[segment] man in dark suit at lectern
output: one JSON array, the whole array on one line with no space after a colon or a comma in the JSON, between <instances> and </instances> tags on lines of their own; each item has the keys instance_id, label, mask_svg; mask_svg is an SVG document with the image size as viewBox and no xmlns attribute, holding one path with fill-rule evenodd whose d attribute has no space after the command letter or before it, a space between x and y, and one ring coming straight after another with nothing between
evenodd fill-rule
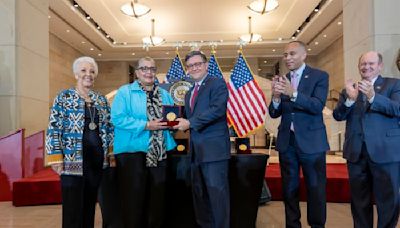
<instances>
[{"instance_id":1,"label":"man in dark suit at lectern","mask_svg":"<svg viewBox=\"0 0 400 228\"><path fill-rule=\"evenodd\" d=\"M230 153L230 144L226 113L228 96L228 92L226 84L224 80L207 74L208 63L205 55L199 51L191 51L185 58L186 67L191 78L195 81L195 85L187 92L185 99L185 118L178 118L179 124L174 127L175 129L184 130L190 129L190 140L191 168L192 188L194 208L197 224L203 228L229 228L230 214L230 202L228 174Z\"/></svg>"},{"instance_id":2,"label":"man in dark suit at lectern","mask_svg":"<svg viewBox=\"0 0 400 228\"><path fill-rule=\"evenodd\" d=\"M281 117L281 122L278 128L278 133L276 147L279 152L279 157L282 179L285 210L286 227L301 227L300 218L301 217L299 205L299 191L300 179L299 174L301 166L303 172L307 193L307 220L310 226L314 228L319 227L324 227L326 220L326 152L329 148L323 117L322 111L325 105L328 91L328 75L326 72L312 68L304 63L307 54L305 44L299 41L291 41L285 48L283 59L287 67L291 71L285 76L274 76L272 84L272 91L273 95L271 104L269 106L269 113L272 118L276 118Z\"/></svg>"},{"instance_id":3,"label":"man in dark suit at lectern","mask_svg":"<svg viewBox=\"0 0 400 228\"><path fill-rule=\"evenodd\" d=\"M380 75L383 65L381 53L373 52L368 52L360 56L358 65L361 80L357 83L350 79L346 81L345 88L341 94L333 115L335 119L339 121L346 120L346 130L343 156L347 159L351 194L351 207L355 228L373 228L373 198L375 199L378 215L378 228L395 228L398 221L400 202L400 120L400 80L392 78L385 78Z\"/></svg>"}]
</instances>

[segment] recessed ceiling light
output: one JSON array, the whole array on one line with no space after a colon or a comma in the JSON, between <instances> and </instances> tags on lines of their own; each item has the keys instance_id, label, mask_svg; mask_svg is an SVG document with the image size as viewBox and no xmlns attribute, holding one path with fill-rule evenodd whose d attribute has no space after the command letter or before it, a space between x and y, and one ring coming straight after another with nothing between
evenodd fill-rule
<instances>
[{"instance_id":1,"label":"recessed ceiling light","mask_svg":"<svg viewBox=\"0 0 400 228\"><path fill-rule=\"evenodd\" d=\"M318 45L320 43L317 41L313 43L316 45Z\"/></svg>"},{"instance_id":2,"label":"recessed ceiling light","mask_svg":"<svg viewBox=\"0 0 400 228\"><path fill-rule=\"evenodd\" d=\"M124 45L127 45L127 42L123 42Z\"/></svg>"},{"instance_id":3,"label":"recessed ceiling light","mask_svg":"<svg viewBox=\"0 0 400 228\"><path fill-rule=\"evenodd\" d=\"M203 43L205 41L202 40L199 42Z\"/></svg>"},{"instance_id":4,"label":"recessed ceiling light","mask_svg":"<svg viewBox=\"0 0 400 228\"><path fill-rule=\"evenodd\" d=\"M75 8L79 7L79 5L75 3L74 6Z\"/></svg>"},{"instance_id":5,"label":"recessed ceiling light","mask_svg":"<svg viewBox=\"0 0 400 228\"><path fill-rule=\"evenodd\" d=\"M343 23L340 21L336 24L341 25Z\"/></svg>"},{"instance_id":6,"label":"recessed ceiling light","mask_svg":"<svg viewBox=\"0 0 400 228\"><path fill-rule=\"evenodd\" d=\"M278 39L279 41L283 41L281 40L284 38L280 37Z\"/></svg>"},{"instance_id":7,"label":"recessed ceiling light","mask_svg":"<svg viewBox=\"0 0 400 228\"><path fill-rule=\"evenodd\" d=\"M113 40L113 44L116 44L118 42L114 41Z\"/></svg>"},{"instance_id":8,"label":"recessed ceiling light","mask_svg":"<svg viewBox=\"0 0 400 228\"><path fill-rule=\"evenodd\" d=\"M326 38L327 36L328 35L324 34L323 37Z\"/></svg>"},{"instance_id":9,"label":"recessed ceiling light","mask_svg":"<svg viewBox=\"0 0 400 228\"><path fill-rule=\"evenodd\" d=\"M90 20L92 18L90 16L86 16L86 19Z\"/></svg>"},{"instance_id":10,"label":"recessed ceiling light","mask_svg":"<svg viewBox=\"0 0 400 228\"><path fill-rule=\"evenodd\" d=\"M67 29L66 32L69 33L70 31L71 30Z\"/></svg>"},{"instance_id":11,"label":"recessed ceiling light","mask_svg":"<svg viewBox=\"0 0 400 228\"><path fill-rule=\"evenodd\" d=\"M273 49L272 48L272 52L275 52L277 50Z\"/></svg>"},{"instance_id":12,"label":"recessed ceiling light","mask_svg":"<svg viewBox=\"0 0 400 228\"><path fill-rule=\"evenodd\" d=\"M91 51L95 50L93 49L95 48L90 48Z\"/></svg>"},{"instance_id":13,"label":"recessed ceiling light","mask_svg":"<svg viewBox=\"0 0 400 228\"><path fill-rule=\"evenodd\" d=\"M169 52L165 52L166 55L169 55Z\"/></svg>"},{"instance_id":14,"label":"recessed ceiling light","mask_svg":"<svg viewBox=\"0 0 400 228\"><path fill-rule=\"evenodd\" d=\"M134 54L136 53L131 53L132 56L136 55Z\"/></svg>"},{"instance_id":15,"label":"recessed ceiling light","mask_svg":"<svg viewBox=\"0 0 400 228\"><path fill-rule=\"evenodd\" d=\"M306 50L310 51L313 49L309 48Z\"/></svg>"},{"instance_id":16,"label":"recessed ceiling light","mask_svg":"<svg viewBox=\"0 0 400 228\"><path fill-rule=\"evenodd\" d=\"M296 32L298 33L302 30L299 29L297 29Z\"/></svg>"},{"instance_id":17,"label":"recessed ceiling light","mask_svg":"<svg viewBox=\"0 0 400 228\"><path fill-rule=\"evenodd\" d=\"M97 29L100 30L102 28L99 26L97 26Z\"/></svg>"},{"instance_id":18,"label":"recessed ceiling light","mask_svg":"<svg viewBox=\"0 0 400 228\"><path fill-rule=\"evenodd\" d=\"M81 41L82 45L83 44L87 43L85 41Z\"/></svg>"},{"instance_id":19,"label":"recessed ceiling light","mask_svg":"<svg viewBox=\"0 0 400 228\"><path fill-rule=\"evenodd\" d=\"M318 12L320 10L316 8L315 10L314 8L314 12Z\"/></svg>"},{"instance_id":20,"label":"recessed ceiling light","mask_svg":"<svg viewBox=\"0 0 400 228\"><path fill-rule=\"evenodd\" d=\"M290 38L294 40L294 39L297 37L293 36Z\"/></svg>"},{"instance_id":21,"label":"recessed ceiling light","mask_svg":"<svg viewBox=\"0 0 400 228\"><path fill-rule=\"evenodd\" d=\"M259 68L258 67L258 71L261 71L263 69Z\"/></svg>"},{"instance_id":22,"label":"recessed ceiling light","mask_svg":"<svg viewBox=\"0 0 400 228\"><path fill-rule=\"evenodd\" d=\"M110 38L110 34L109 36L107 33L106 38Z\"/></svg>"},{"instance_id":23,"label":"recessed ceiling light","mask_svg":"<svg viewBox=\"0 0 400 228\"><path fill-rule=\"evenodd\" d=\"M221 39L220 41L222 44L223 40L223 39Z\"/></svg>"},{"instance_id":24,"label":"recessed ceiling light","mask_svg":"<svg viewBox=\"0 0 400 228\"><path fill-rule=\"evenodd\" d=\"M267 60L264 60L264 63L267 63Z\"/></svg>"},{"instance_id":25,"label":"recessed ceiling light","mask_svg":"<svg viewBox=\"0 0 400 228\"><path fill-rule=\"evenodd\" d=\"M102 56L101 52L100 54L99 52L98 56Z\"/></svg>"},{"instance_id":26,"label":"recessed ceiling light","mask_svg":"<svg viewBox=\"0 0 400 228\"><path fill-rule=\"evenodd\" d=\"M50 17L52 16L48 15L48 19L52 18Z\"/></svg>"}]
</instances>

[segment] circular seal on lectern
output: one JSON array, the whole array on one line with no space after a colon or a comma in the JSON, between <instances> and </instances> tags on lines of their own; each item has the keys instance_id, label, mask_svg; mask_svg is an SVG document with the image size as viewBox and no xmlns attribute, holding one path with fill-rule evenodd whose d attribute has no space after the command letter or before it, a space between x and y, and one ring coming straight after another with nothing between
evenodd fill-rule
<instances>
[{"instance_id":1,"label":"circular seal on lectern","mask_svg":"<svg viewBox=\"0 0 400 228\"><path fill-rule=\"evenodd\" d=\"M192 86L192 85L190 82L186 81L179 81L177 82L176 82L171 86L169 91L176 105L184 106L184 104L185 94L189 91Z\"/></svg>"}]
</instances>

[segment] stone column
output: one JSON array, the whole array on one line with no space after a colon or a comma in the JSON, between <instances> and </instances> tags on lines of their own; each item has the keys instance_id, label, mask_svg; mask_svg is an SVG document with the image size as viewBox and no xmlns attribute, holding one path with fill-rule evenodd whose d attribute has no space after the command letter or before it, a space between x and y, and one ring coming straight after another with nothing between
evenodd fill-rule
<instances>
[{"instance_id":1,"label":"stone column","mask_svg":"<svg viewBox=\"0 0 400 228\"><path fill-rule=\"evenodd\" d=\"M29 135L40 130L44 130L47 125L49 108L49 68L49 29L48 14L49 0L0 0L0 80L0 136L20 128L26 128L26 135Z\"/></svg>"},{"instance_id":2,"label":"stone column","mask_svg":"<svg viewBox=\"0 0 400 228\"><path fill-rule=\"evenodd\" d=\"M349 79L360 80L357 66L359 56L363 53L370 50L375 50L379 52L383 55L384 65L383 76L395 77L400 78L400 74L396 66L396 58L400 44L400 25L398 17L400 6L400 1L396 0L343 0L343 24L345 75L345 79Z\"/></svg>"}]
</instances>

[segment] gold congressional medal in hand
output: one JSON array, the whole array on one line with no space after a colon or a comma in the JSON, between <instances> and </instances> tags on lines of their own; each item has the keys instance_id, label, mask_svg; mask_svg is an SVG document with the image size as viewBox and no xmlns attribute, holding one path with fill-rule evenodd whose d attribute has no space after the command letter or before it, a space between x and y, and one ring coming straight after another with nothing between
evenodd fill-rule
<instances>
[{"instance_id":1,"label":"gold congressional medal in hand","mask_svg":"<svg viewBox=\"0 0 400 228\"><path fill-rule=\"evenodd\" d=\"M169 112L166 116L167 120L170 121L174 121L176 118L177 117L175 113L173 112Z\"/></svg>"},{"instance_id":2,"label":"gold congressional medal in hand","mask_svg":"<svg viewBox=\"0 0 400 228\"><path fill-rule=\"evenodd\" d=\"M240 146L239 144L239 149L243 151L247 150L247 146L245 144L241 144Z\"/></svg>"}]
</instances>

